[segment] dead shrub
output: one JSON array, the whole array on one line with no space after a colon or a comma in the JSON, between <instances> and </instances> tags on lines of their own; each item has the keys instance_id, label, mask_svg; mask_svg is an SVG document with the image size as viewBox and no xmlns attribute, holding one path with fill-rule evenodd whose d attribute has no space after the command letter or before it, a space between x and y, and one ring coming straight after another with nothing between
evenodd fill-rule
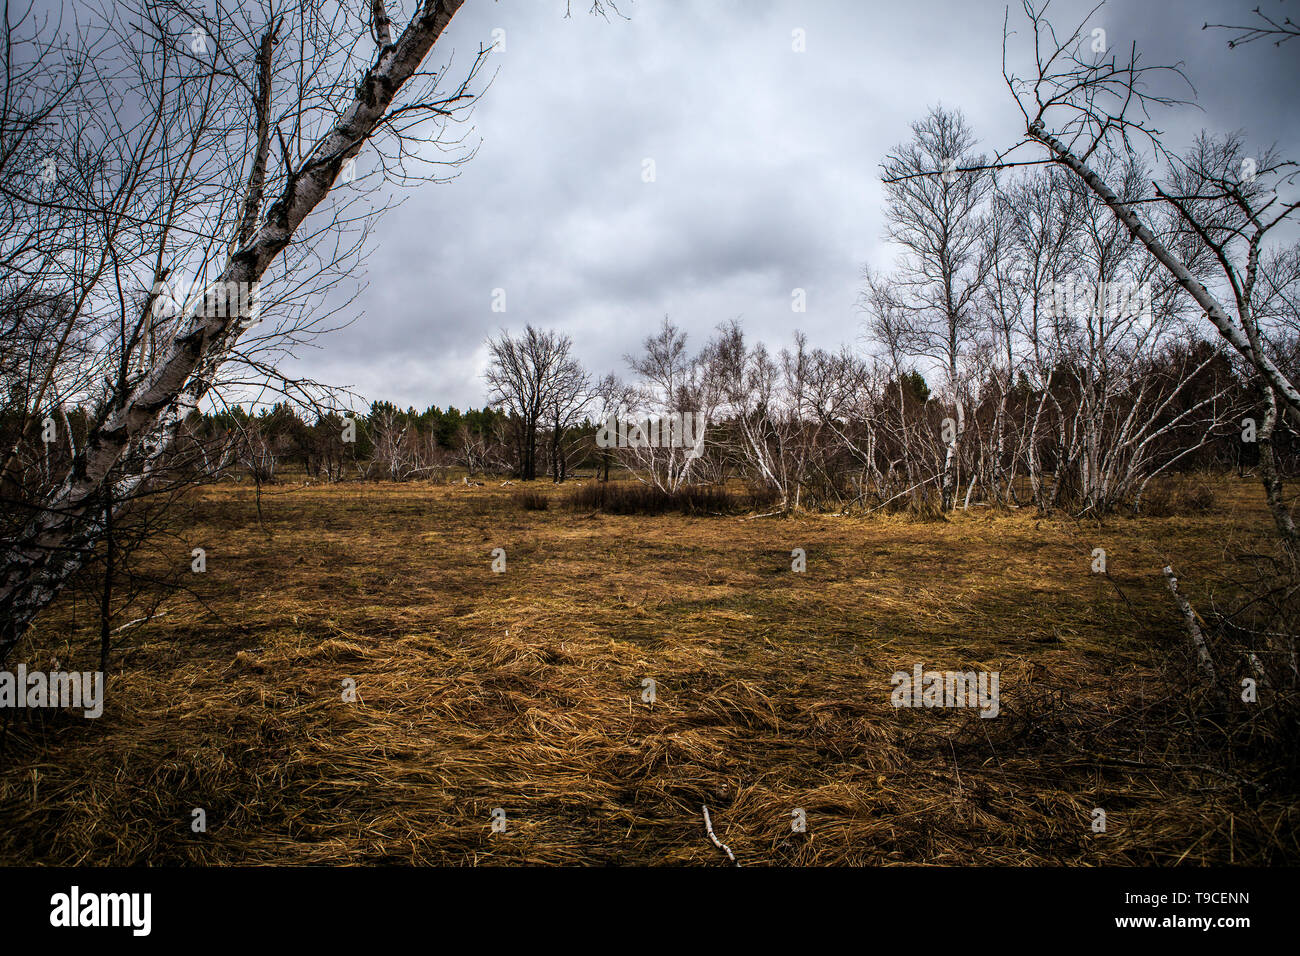
<instances>
[{"instance_id":1,"label":"dead shrub","mask_svg":"<svg viewBox=\"0 0 1300 956\"><path fill-rule=\"evenodd\" d=\"M545 511L549 509L550 503L550 498L538 490L524 489L515 492L512 496L512 501L519 509L527 511Z\"/></svg>"}]
</instances>

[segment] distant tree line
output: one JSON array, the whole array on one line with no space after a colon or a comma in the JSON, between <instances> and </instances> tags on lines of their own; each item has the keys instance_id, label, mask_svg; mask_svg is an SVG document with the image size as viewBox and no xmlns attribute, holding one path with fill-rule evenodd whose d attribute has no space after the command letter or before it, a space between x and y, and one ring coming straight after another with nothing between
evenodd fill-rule
<instances>
[{"instance_id":1,"label":"distant tree line","mask_svg":"<svg viewBox=\"0 0 1300 956\"><path fill-rule=\"evenodd\" d=\"M740 323L726 323L695 355L687 351L685 333L668 322L628 360L635 374L629 385L608 374L560 411L560 429L540 419L532 426L516 413L501 418L496 460L505 472L523 478L529 460L522 451L531 442L552 465L552 481L582 467L608 479L610 468L666 490L738 480L775 492L781 508L904 508L933 512L978 504L1103 512L1124 506L1140 511L1147 484L1161 475L1211 468L1243 472L1258 465L1256 433L1263 416L1263 397L1220 346L1202 339L1170 337L1146 355L1130 355L1101 374L1083 356L1064 351L1036 375L1022 368L1007 376L992 363L968 372L957 400L930 388L924 375L898 355L870 357L810 348L798 332L790 346L772 354L764 343L747 344ZM673 414L701 414L707 423L696 446L673 445L666 426L655 443L644 421L665 420ZM622 448L597 441L610 415L629 426ZM1296 469L1296 447L1287 434L1276 449L1285 472ZM556 336L530 329L524 336Z\"/></svg>"},{"instance_id":2,"label":"distant tree line","mask_svg":"<svg viewBox=\"0 0 1300 956\"><path fill-rule=\"evenodd\" d=\"M879 310L871 329L889 345L875 355L812 348L798 331L784 349L747 341L740 322L723 323L697 353L687 349L687 335L667 319L627 360L629 380L610 373L596 380L577 363L567 336L530 327L516 339L504 334L491 343L494 365L487 374L492 402L481 409L430 406L421 411L377 400L364 412L307 412L285 401L256 411L238 406L188 416L180 445L185 469L206 478L408 481L482 475L563 482L578 472L600 478L629 477L665 489L739 481L772 494L782 510L822 508L935 512L979 504L1104 512L1123 506L1141 511L1145 488L1157 476L1208 468L1245 472L1259 464L1258 431L1267 407L1259 386L1219 344L1186 335L1188 327L1156 315L1141 321L1170 327L1142 350L1130 343L1099 356L1063 315L1053 319L1051 336L1011 337L1010 365L999 363L990 332L959 360L957 381L934 389L916 365L926 353L907 350ZM57 441L43 442L38 431L22 447L28 473L56 473L87 435L88 415L77 408L51 410ZM1274 441L1281 472L1294 473L1300 449L1283 427ZM700 425L679 442L667 422L698 415ZM0 431L10 438L20 424L0 417ZM881 296L881 281L872 276L868 295Z\"/></svg>"},{"instance_id":3,"label":"distant tree line","mask_svg":"<svg viewBox=\"0 0 1300 956\"><path fill-rule=\"evenodd\" d=\"M305 415L287 401L255 412L235 405L219 412L192 415L186 427L187 442L194 450L193 463L213 477L246 475L264 483L289 475L327 481L445 479L451 469L459 467L471 473L504 470L507 466L496 453L497 437L503 430L503 414L490 408L461 410L454 407L403 408L378 400L364 414L336 411Z\"/></svg>"}]
</instances>

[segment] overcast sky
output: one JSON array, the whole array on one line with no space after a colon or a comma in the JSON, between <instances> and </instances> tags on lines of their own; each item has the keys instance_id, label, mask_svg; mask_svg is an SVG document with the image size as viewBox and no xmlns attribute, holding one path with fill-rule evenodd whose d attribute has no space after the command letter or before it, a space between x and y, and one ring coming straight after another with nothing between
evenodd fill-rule
<instances>
[{"instance_id":1,"label":"overcast sky","mask_svg":"<svg viewBox=\"0 0 1300 956\"><path fill-rule=\"evenodd\" d=\"M454 181L402 191L403 203L381 220L355 322L302 354L295 372L405 406L484 404L485 337L531 324L571 335L579 357L591 371L627 373L623 358L668 315L699 349L719 323L740 316L748 334L778 348L801 328L815 347L862 341L862 315L855 309L864 265L887 270L896 254L884 241L879 162L933 103L962 109L988 153L1017 141L1020 116L1000 76L1003 4L976 0L623 2L626 19L590 17L582 0L565 20L563 0L468 0L434 51L440 63L454 47L459 63L503 29L506 48L493 56L486 75L496 75L466 129L479 152ZM1247 131L1251 143L1276 144L1300 156L1295 97L1300 84L1300 40L1279 49L1264 40L1230 51L1225 31L1201 30L1203 21L1245 23L1257 2L1286 16L1297 0L1112 0L1087 22L1106 31L1111 46L1137 44L1147 63L1183 61L1202 108L1160 118L1172 144L1186 144L1198 129ZM1056 24L1074 26L1094 4L1057 1L1051 7ZM791 311L794 288L806 289L807 312ZM492 312L494 289L505 289L506 312ZM804 30L805 52L794 51L794 30ZM642 179L646 159L654 161L654 182ZM1017 3L1010 22L1023 26Z\"/></svg>"}]
</instances>

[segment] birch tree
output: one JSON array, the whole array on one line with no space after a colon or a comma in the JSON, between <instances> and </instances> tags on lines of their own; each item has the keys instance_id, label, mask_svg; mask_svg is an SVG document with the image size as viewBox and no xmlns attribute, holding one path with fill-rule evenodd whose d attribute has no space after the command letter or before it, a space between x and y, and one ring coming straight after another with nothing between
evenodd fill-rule
<instances>
[{"instance_id":1,"label":"birch tree","mask_svg":"<svg viewBox=\"0 0 1300 956\"><path fill-rule=\"evenodd\" d=\"M625 355L625 361L638 378L633 391L634 405L625 412L632 421L629 440L620 453L639 480L646 480L665 491L674 492L692 479L695 464L706 452L705 433L719 402L719 378L711 372L708 348L695 357L688 354L686 334L665 316L658 332L645 338L640 353ZM637 422L650 426L655 434L645 434L647 428L635 427Z\"/></svg>"},{"instance_id":2,"label":"birch tree","mask_svg":"<svg viewBox=\"0 0 1300 956\"><path fill-rule=\"evenodd\" d=\"M947 397L954 407L955 421L947 430L942 483L942 508L952 508L955 497L959 448L965 429L965 402L962 393L962 358L970 348L976 323L975 306L992 263L983 240L984 206L993 185L992 173L983 168L985 157L974 154L975 136L960 112L936 107L912 126L913 140L896 148L881 165L886 194L887 235L903 249L893 281L896 305L907 316L906 339L912 351L939 363L945 373Z\"/></svg>"},{"instance_id":3,"label":"birch tree","mask_svg":"<svg viewBox=\"0 0 1300 956\"><path fill-rule=\"evenodd\" d=\"M362 4L216 6L143 0L94 12L60 30L65 46L42 45L40 25L32 19L6 22L11 46L53 57L43 76L53 87L38 94L10 85L4 105L22 131L0 162L42 162L22 181L5 176L4 196L13 229L0 240L0 259L20 266L32 289L70 304L55 343L89 342L99 346L91 361L73 366L56 353L25 411L26 420L5 456L4 474L19 502L0 562L0 660L92 554L105 529L103 502L110 483L113 508L125 508L166 467L187 416L218 386L232 361L263 375L296 342L320 327L310 305L354 267L366 234L359 193L338 189L355 181L357 158L369 147L380 179L428 179L439 148L455 148L444 132L472 98L470 87L483 55L454 73L422 68L462 0L424 0L399 29L380 0ZM88 433L60 474L41 484L13 473L22 448L50 395L74 399L79 379L94 410ZM188 295L170 295L179 277L189 277ZM181 304L169 314L154 307L166 296Z\"/></svg>"},{"instance_id":4,"label":"birch tree","mask_svg":"<svg viewBox=\"0 0 1300 956\"><path fill-rule=\"evenodd\" d=\"M1294 376L1278 365L1269 327L1255 307L1262 255L1273 231L1300 209L1300 197L1294 196L1294 164L1263 149L1250 156L1232 141L1210 149L1203 142L1181 157L1167 151L1150 115L1158 108L1184 106L1190 85L1180 66L1143 64L1135 47L1121 54L1085 32L1085 23L1059 35L1044 14L1045 6L1025 0L1023 9L1032 31L1033 69L1022 76L1003 65L1003 76L1024 120L1025 136L1016 146L1031 144L1042 147L1050 161L1068 170L1107 207L1134 240L1141 243L1260 381L1268 400L1264 420L1270 440L1261 444L1261 455L1271 451L1271 433L1281 415L1300 426L1300 389ZM1144 203L1125 199L1097 163L1099 157L1133 152L1144 147L1168 163L1169 174L1155 186L1157 202L1173 212L1183 225L1181 246L1158 237ZM1291 547L1300 544L1274 468L1262 464L1261 475L1279 536ZM1196 258L1207 257L1215 270L1212 278L1197 276ZM1004 50L1012 32L1004 26Z\"/></svg>"}]
</instances>

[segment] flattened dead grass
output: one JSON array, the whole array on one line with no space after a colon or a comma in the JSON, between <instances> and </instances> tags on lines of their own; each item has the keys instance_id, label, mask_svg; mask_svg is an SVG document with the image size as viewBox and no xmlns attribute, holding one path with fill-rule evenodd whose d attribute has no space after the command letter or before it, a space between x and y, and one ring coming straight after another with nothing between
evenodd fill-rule
<instances>
[{"instance_id":1,"label":"flattened dead grass","mask_svg":"<svg viewBox=\"0 0 1300 956\"><path fill-rule=\"evenodd\" d=\"M1295 805L1287 796L1249 793L1222 768L1188 758L1176 734L1182 691L1166 666L1185 652L1159 569L1172 562L1194 602L1221 572L1233 547L1264 546L1269 529L1256 484L1224 482L1216 511L1189 517L1118 519L1101 525L972 511L945 522L812 516L784 519L613 515L520 510L509 488L410 484L272 488L262 501L268 535L259 530L251 489L230 485L204 490L176 561L205 546L209 571L194 587L221 619L181 594L168 599L169 615L124 633L102 719L60 714L10 723L0 770L0 861L57 864L727 864L703 833L702 805L742 865L1279 863L1297 860ZM983 721L974 711L894 710L889 675L917 663L932 669L1001 671L1001 716ZM65 606L45 620L13 662L58 656L64 667L94 668L87 609ZM1089 572L1093 547L1107 548L1109 579ZM791 573L791 549L806 549L807 573ZM506 549L507 573L491 573L491 550ZM1095 807L1107 810L1107 833L1090 831ZM207 833L191 832L192 809L206 810ZM506 811L507 832L491 833L493 809ZM355 681L357 701L343 701L343 681ZM806 833L791 829L794 809L806 816ZM644 679L655 681L655 701L642 700Z\"/></svg>"}]
</instances>

